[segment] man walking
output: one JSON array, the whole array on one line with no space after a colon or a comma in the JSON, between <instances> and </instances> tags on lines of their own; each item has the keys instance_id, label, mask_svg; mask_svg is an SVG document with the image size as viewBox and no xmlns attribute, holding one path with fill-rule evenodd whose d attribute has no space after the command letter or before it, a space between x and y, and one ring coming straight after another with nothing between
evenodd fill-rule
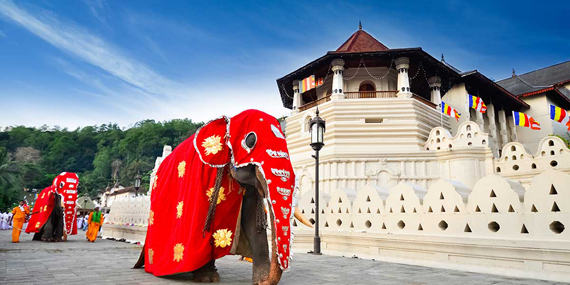
<instances>
[{"instance_id":1,"label":"man walking","mask_svg":"<svg viewBox=\"0 0 570 285\"><path fill-rule=\"evenodd\" d=\"M102 214L99 210L99 207L95 207L94 211L89 215L88 224L88 229L86 234L88 241L93 242L96 240L99 230L100 226L104 223L104 218Z\"/></svg>"},{"instance_id":2,"label":"man walking","mask_svg":"<svg viewBox=\"0 0 570 285\"><path fill-rule=\"evenodd\" d=\"M13 226L12 239L12 243L18 243L20 235L23 230L23 226L26 219L26 215L30 214L29 208L26 205L24 200L21 200L19 206L14 208L12 212L13 216Z\"/></svg>"}]
</instances>

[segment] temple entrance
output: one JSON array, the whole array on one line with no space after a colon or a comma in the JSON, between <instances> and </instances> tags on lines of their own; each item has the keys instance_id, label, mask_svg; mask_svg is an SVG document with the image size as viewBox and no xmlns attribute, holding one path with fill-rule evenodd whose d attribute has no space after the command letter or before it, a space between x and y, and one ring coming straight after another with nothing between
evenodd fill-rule
<instances>
[{"instance_id":1,"label":"temple entrance","mask_svg":"<svg viewBox=\"0 0 570 285\"><path fill-rule=\"evenodd\" d=\"M361 83L359 87L359 97L362 98L375 98L376 89L373 83L368 81L365 81Z\"/></svg>"}]
</instances>

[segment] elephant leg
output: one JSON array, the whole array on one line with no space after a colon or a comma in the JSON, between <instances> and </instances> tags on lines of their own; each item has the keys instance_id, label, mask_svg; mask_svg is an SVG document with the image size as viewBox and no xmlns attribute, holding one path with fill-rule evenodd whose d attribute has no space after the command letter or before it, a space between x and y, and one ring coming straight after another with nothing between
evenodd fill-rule
<instances>
[{"instance_id":1,"label":"elephant leg","mask_svg":"<svg viewBox=\"0 0 570 285\"><path fill-rule=\"evenodd\" d=\"M41 238L42 241L53 241L53 231L54 233L53 226L53 215L50 215L43 227L43 232Z\"/></svg>"},{"instance_id":2,"label":"elephant leg","mask_svg":"<svg viewBox=\"0 0 570 285\"><path fill-rule=\"evenodd\" d=\"M56 216L54 224L54 233L53 240L57 242L62 241L63 235L64 226L63 225L63 217L60 212L60 214L56 214Z\"/></svg>"},{"instance_id":3,"label":"elephant leg","mask_svg":"<svg viewBox=\"0 0 570 285\"><path fill-rule=\"evenodd\" d=\"M270 265L267 233L266 230L258 231L256 221L256 215L258 204L258 199L261 199L255 188L252 187L247 189L243 200L241 216L241 226L243 230L251 248L253 263L253 270L252 283L257 284L267 280L269 276Z\"/></svg>"},{"instance_id":4,"label":"elephant leg","mask_svg":"<svg viewBox=\"0 0 570 285\"><path fill-rule=\"evenodd\" d=\"M53 237L54 241L58 242L62 240L63 234L63 210L60 205L61 205L61 198L59 195L55 195L55 202L52 214L53 220Z\"/></svg>"},{"instance_id":5,"label":"elephant leg","mask_svg":"<svg viewBox=\"0 0 570 285\"><path fill-rule=\"evenodd\" d=\"M42 237L43 231L43 230L42 228L39 232L35 233L32 240L35 241L40 241Z\"/></svg>"},{"instance_id":6,"label":"elephant leg","mask_svg":"<svg viewBox=\"0 0 570 285\"><path fill-rule=\"evenodd\" d=\"M211 260L205 265L197 270L193 271L193 280L196 282L209 283L214 282L218 282L220 281L220 277L215 266L215 260Z\"/></svg>"}]
</instances>

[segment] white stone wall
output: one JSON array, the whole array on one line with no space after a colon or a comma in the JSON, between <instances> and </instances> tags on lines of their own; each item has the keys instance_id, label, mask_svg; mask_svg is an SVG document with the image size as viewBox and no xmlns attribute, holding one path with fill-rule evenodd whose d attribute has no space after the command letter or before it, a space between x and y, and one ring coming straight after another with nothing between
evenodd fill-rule
<instances>
[{"instance_id":1,"label":"white stone wall","mask_svg":"<svg viewBox=\"0 0 570 285\"><path fill-rule=\"evenodd\" d=\"M538 144L536 153L532 155L527 147L521 143L513 142L505 145L502 151L502 156L494 161L495 169L495 173L521 183L526 188L530 187L531 180L538 174L550 169L554 169L563 172L570 173L570 150L560 138L552 136L546 136Z\"/></svg>"}]
</instances>

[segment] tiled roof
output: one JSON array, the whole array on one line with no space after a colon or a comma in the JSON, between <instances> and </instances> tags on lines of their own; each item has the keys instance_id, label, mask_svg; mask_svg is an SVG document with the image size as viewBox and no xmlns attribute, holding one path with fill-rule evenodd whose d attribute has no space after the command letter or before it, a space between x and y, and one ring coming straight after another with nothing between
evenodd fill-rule
<instances>
[{"instance_id":1,"label":"tiled roof","mask_svg":"<svg viewBox=\"0 0 570 285\"><path fill-rule=\"evenodd\" d=\"M365 52L371 52L384 51L390 49L377 40L372 36L363 30L359 29L344 43L334 52L339 53Z\"/></svg>"},{"instance_id":2,"label":"tiled roof","mask_svg":"<svg viewBox=\"0 0 570 285\"><path fill-rule=\"evenodd\" d=\"M516 95L523 95L531 93L536 94L542 92L536 92L542 90L546 91L551 90L554 85L570 81L570 61L566 61L558 64L540 69L527 73L498 81L496 83Z\"/></svg>"}]
</instances>

